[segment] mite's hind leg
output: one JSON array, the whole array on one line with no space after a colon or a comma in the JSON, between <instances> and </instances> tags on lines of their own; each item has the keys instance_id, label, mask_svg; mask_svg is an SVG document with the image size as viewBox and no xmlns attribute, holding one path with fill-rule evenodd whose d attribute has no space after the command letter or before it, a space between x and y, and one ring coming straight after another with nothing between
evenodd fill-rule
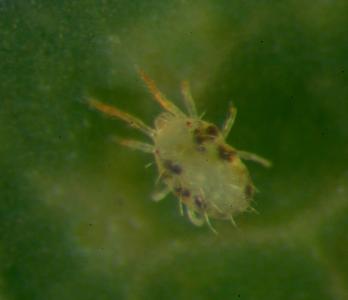
<instances>
[{"instance_id":1,"label":"mite's hind leg","mask_svg":"<svg viewBox=\"0 0 348 300\"><path fill-rule=\"evenodd\" d=\"M262 165L263 166L268 168L272 166L272 162L260 156L253 153L248 152L244 151L237 150L237 153L240 157L241 158L245 160L250 160L258 163Z\"/></svg>"},{"instance_id":2,"label":"mite's hind leg","mask_svg":"<svg viewBox=\"0 0 348 300\"><path fill-rule=\"evenodd\" d=\"M217 235L218 233L212 225L210 221L209 217L207 213L204 213L204 217L206 222L208 226L212 231L213 233Z\"/></svg>"},{"instance_id":3,"label":"mite's hind leg","mask_svg":"<svg viewBox=\"0 0 348 300\"><path fill-rule=\"evenodd\" d=\"M187 207L187 213L188 217L192 224L196 225L197 226L201 226L203 225L205 221L202 217L197 215L195 211L190 209L190 208Z\"/></svg>"},{"instance_id":4,"label":"mite's hind leg","mask_svg":"<svg viewBox=\"0 0 348 300\"><path fill-rule=\"evenodd\" d=\"M119 119L130 125L132 127L141 131L150 137L154 137L154 130L148 126L139 119L127 113L120 110L115 107L105 104L95 99L90 98L92 99L88 99L88 102L90 106L107 115L111 117Z\"/></svg>"},{"instance_id":5,"label":"mite's hind leg","mask_svg":"<svg viewBox=\"0 0 348 300\"><path fill-rule=\"evenodd\" d=\"M194 100L192 96L192 95L189 82L187 81L182 81L181 85L181 89L184 99L184 103L190 116L196 118L198 117L196 108Z\"/></svg>"},{"instance_id":6,"label":"mite's hind leg","mask_svg":"<svg viewBox=\"0 0 348 300\"><path fill-rule=\"evenodd\" d=\"M230 132L232 128L236 118L237 113L237 109L234 107L232 103L229 104L228 113L224 123L222 127L222 134L224 138L226 138Z\"/></svg>"},{"instance_id":7,"label":"mite's hind leg","mask_svg":"<svg viewBox=\"0 0 348 300\"><path fill-rule=\"evenodd\" d=\"M128 139L122 139L115 137L113 137L113 141L121 145L128 147L132 149L137 150L148 153L153 153L154 151L154 146L150 144L144 143L139 141Z\"/></svg>"},{"instance_id":8,"label":"mite's hind leg","mask_svg":"<svg viewBox=\"0 0 348 300\"><path fill-rule=\"evenodd\" d=\"M184 114L176 105L166 98L164 94L158 89L155 83L143 70L139 69L138 70L140 76L145 83L151 93L154 97L157 102L161 105L161 107L174 115L179 116L184 116Z\"/></svg>"},{"instance_id":9,"label":"mite's hind leg","mask_svg":"<svg viewBox=\"0 0 348 300\"><path fill-rule=\"evenodd\" d=\"M168 186L164 186L155 190L151 196L153 201L158 202L164 199L170 192L170 188Z\"/></svg>"}]
</instances>

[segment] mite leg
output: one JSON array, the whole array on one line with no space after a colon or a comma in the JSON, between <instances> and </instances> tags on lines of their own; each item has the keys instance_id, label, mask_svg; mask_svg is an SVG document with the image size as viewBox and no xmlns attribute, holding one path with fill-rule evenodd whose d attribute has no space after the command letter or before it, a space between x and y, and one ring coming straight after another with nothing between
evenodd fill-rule
<instances>
[{"instance_id":1,"label":"mite leg","mask_svg":"<svg viewBox=\"0 0 348 300\"><path fill-rule=\"evenodd\" d=\"M184 114L176 105L166 98L164 94L158 89L155 83L143 70L139 69L138 70L140 76L145 83L148 88L150 92L154 97L157 102L161 105L161 107L174 115L179 116L184 116Z\"/></svg>"},{"instance_id":2,"label":"mite leg","mask_svg":"<svg viewBox=\"0 0 348 300\"><path fill-rule=\"evenodd\" d=\"M191 223L197 226L202 226L204 223L204 219L197 215L195 211L192 210L187 207L187 214Z\"/></svg>"},{"instance_id":3,"label":"mite leg","mask_svg":"<svg viewBox=\"0 0 348 300\"><path fill-rule=\"evenodd\" d=\"M112 137L113 141L121 145L128 147L132 149L137 150L148 153L153 153L154 151L154 146L150 144L144 143L139 141L128 139L120 139L116 137Z\"/></svg>"},{"instance_id":4,"label":"mite leg","mask_svg":"<svg viewBox=\"0 0 348 300\"><path fill-rule=\"evenodd\" d=\"M212 225L210 221L209 217L207 213L204 213L204 217L206 222L208 226L212 231L213 233L217 235L218 233Z\"/></svg>"},{"instance_id":5,"label":"mite leg","mask_svg":"<svg viewBox=\"0 0 348 300\"><path fill-rule=\"evenodd\" d=\"M150 137L154 137L154 130L137 118L112 106L103 103L97 100L90 98L92 99L88 99L88 102L90 106L107 115L111 117L119 119L130 125L132 127L141 131Z\"/></svg>"},{"instance_id":6,"label":"mite leg","mask_svg":"<svg viewBox=\"0 0 348 300\"><path fill-rule=\"evenodd\" d=\"M230 132L232 128L236 118L237 113L237 109L234 107L232 103L230 103L229 106L228 113L224 123L222 127L222 134L224 138L226 138Z\"/></svg>"},{"instance_id":7,"label":"mite leg","mask_svg":"<svg viewBox=\"0 0 348 300\"><path fill-rule=\"evenodd\" d=\"M237 150L237 153L240 157L241 158L245 160L250 160L258 163L262 165L263 166L268 168L272 166L272 162L262 157L255 154L244 151Z\"/></svg>"},{"instance_id":8,"label":"mite leg","mask_svg":"<svg viewBox=\"0 0 348 300\"><path fill-rule=\"evenodd\" d=\"M182 81L181 85L181 89L184 99L184 103L187 109L190 116L196 118L198 117L197 112L194 100L191 93L190 85L188 81Z\"/></svg>"},{"instance_id":9,"label":"mite leg","mask_svg":"<svg viewBox=\"0 0 348 300\"><path fill-rule=\"evenodd\" d=\"M156 190L152 195L152 197L153 201L158 202L164 199L170 192L170 188L168 186L164 186L164 187L161 188L163 189Z\"/></svg>"},{"instance_id":10,"label":"mite leg","mask_svg":"<svg viewBox=\"0 0 348 300\"><path fill-rule=\"evenodd\" d=\"M185 215L184 214L183 204L180 198L179 200L179 211L181 216Z\"/></svg>"},{"instance_id":11,"label":"mite leg","mask_svg":"<svg viewBox=\"0 0 348 300\"><path fill-rule=\"evenodd\" d=\"M254 213L260 215L260 214L254 207L250 206L249 206L247 210L249 212Z\"/></svg>"},{"instance_id":12,"label":"mite leg","mask_svg":"<svg viewBox=\"0 0 348 300\"><path fill-rule=\"evenodd\" d=\"M150 168L154 163L155 162L150 162L146 164L145 167L146 168Z\"/></svg>"},{"instance_id":13,"label":"mite leg","mask_svg":"<svg viewBox=\"0 0 348 300\"><path fill-rule=\"evenodd\" d=\"M159 168L157 177L155 182L156 186L161 180L165 179L166 176L167 178L168 174L165 169L161 166Z\"/></svg>"},{"instance_id":14,"label":"mite leg","mask_svg":"<svg viewBox=\"0 0 348 300\"><path fill-rule=\"evenodd\" d=\"M232 215L230 215L229 219L233 226L237 228L237 225Z\"/></svg>"}]
</instances>

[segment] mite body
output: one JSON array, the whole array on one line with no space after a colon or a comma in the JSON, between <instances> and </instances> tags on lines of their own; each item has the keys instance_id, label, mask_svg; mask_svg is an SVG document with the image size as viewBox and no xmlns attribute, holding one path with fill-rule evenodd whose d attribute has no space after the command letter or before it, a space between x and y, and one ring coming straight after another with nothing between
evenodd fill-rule
<instances>
[{"instance_id":1,"label":"mite body","mask_svg":"<svg viewBox=\"0 0 348 300\"><path fill-rule=\"evenodd\" d=\"M144 81L157 102L161 105L165 112L161 113L155 120L154 128L150 128L137 118L114 107L105 104L94 99L89 99L89 104L93 107L109 116L123 120L131 126L143 132L151 138L153 145L133 140L118 140L119 143L128 147L150 153L154 155L159 174L159 178L164 184L162 189L154 193L153 197L155 201L159 201L171 192L178 197L180 210L183 215L184 206L190 221L197 226L207 223L210 228L216 233L210 222L210 218L215 219L229 219L235 224L233 217L238 214L252 209L250 204L254 194L255 189L247 169L240 159L253 160L268 168L271 164L269 161L252 153L237 150L225 142L236 117L236 110L233 106L229 107L228 115L221 129L213 124L203 120L197 115L194 101L191 94L188 82L184 81L181 86L185 104L189 114L183 112L163 95L157 88L154 82L143 71L139 71L141 77Z\"/></svg>"}]
</instances>

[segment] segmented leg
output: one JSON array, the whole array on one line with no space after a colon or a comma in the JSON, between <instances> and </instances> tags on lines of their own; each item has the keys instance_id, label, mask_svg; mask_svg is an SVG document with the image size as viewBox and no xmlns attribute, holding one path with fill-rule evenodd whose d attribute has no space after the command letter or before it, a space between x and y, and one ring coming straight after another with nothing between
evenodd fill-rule
<instances>
[{"instance_id":1,"label":"segmented leg","mask_svg":"<svg viewBox=\"0 0 348 300\"><path fill-rule=\"evenodd\" d=\"M209 217L207 213L204 213L204 217L206 222L208 226L212 231L213 233L217 235L218 233L212 225L210 221Z\"/></svg>"},{"instance_id":2,"label":"segmented leg","mask_svg":"<svg viewBox=\"0 0 348 300\"><path fill-rule=\"evenodd\" d=\"M189 82L187 81L182 81L181 85L181 89L183 96L185 105L190 116L196 118L198 117L196 108L194 100L192 96L192 95Z\"/></svg>"},{"instance_id":3,"label":"segmented leg","mask_svg":"<svg viewBox=\"0 0 348 300\"><path fill-rule=\"evenodd\" d=\"M164 199L170 192L170 188L167 186L165 186L160 189L155 191L152 195L152 197L153 201L158 202Z\"/></svg>"},{"instance_id":4,"label":"segmented leg","mask_svg":"<svg viewBox=\"0 0 348 300\"><path fill-rule=\"evenodd\" d=\"M154 137L154 130L137 118L112 106L103 103L95 99L92 98L87 100L90 106L94 108L111 117L113 117L121 120L128 124L132 127L141 131L150 137Z\"/></svg>"},{"instance_id":5,"label":"segmented leg","mask_svg":"<svg viewBox=\"0 0 348 300\"><path fill-rule=\"evenodd\" d=\"M176 105L166 98L166 97L157 87L155 83L143 70L139 69L138 70L140 76L145 83L151 93L154 97L156 101L160 104L162 108L173 114L177 116L184 116L184 114Z\"/></svg>"},{"instance_id":6,"label":"segmented leg","mask_svg":"<svg viewBox=\"0 0 348 300\"><path fill-rule=\"evenodd\" d=\"M136 150L137 150L148 153L153 153L154 151L154 146L150 144L144 143L139 141L128 139L120 139L116 137L113 137L113 141L114 141L119 144L130 148Z\"/></svg>"},{"instance_id":7,"label":"segmented leg","mask_svg":"<svg viewBox=\"0 0 348 300\"><path fill-rule=\"evenodd\" d=\"M204 223L204 219L196 214L196 212L188 208L187 209L187 214L191 223L197 226L202 226Z\"/></svg>"},{"instance_id":8,"label":"segmented leg","mask_svg":"<svg viewBox=\"0 0 348 300\"><path fill-rule=\"evenodd\" d=\"M232 103L229 104L228 114L224 123L222 127L222 135L226 138L230 132L232 128L236 118L237 113L237 109L234 107Z\"/></svg>"},{"instance_id":9,"label":"segmented leg","mask_svg":"<svg viewBox=\"0 0 348 300\"><path fill-rule=\"evenodd\" d=\"M244 151L237 150L237 153L240 157L241 158L245 160L250 160L258 163L262 165L263 166L268 168L272 166L272 162L264 158L253 153L251 153Z\"/></svg>"}]
</instances>

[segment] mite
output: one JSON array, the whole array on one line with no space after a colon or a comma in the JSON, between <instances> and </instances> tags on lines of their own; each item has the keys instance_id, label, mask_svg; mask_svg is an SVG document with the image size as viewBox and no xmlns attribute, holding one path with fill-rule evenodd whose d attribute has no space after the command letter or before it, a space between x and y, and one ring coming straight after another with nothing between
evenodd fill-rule
<instances>
[{"instance_id":1,"label":"mite","mask_svg":"<svg viewBox=\"0 0 348 300\"><path fill-rule=\"evenodd\" d=\"M139 70L140 76L155 99L164 110L155 120L153 129L139 119L127 113L92 98L87 100L90 106L106 115L123 121L132 127L143 132L152 142L151 144L129 139L118 139L118 143L133 149L153 154L159 173L159 178L163 187L153 194L153 199L157 201L162 200L171 192L179 199L180 214L184 215L184 207L190 221L195 225L200 226L206 223L214 233L217 233L209 219L216 219L229 220L235 225L234 216L244 212L253 210L251 203L256 189L252 182L248 170L241 159L255 161L266 167L271 167L271 162L255 154L238 150L226 143L226 139L230 132L235 120L237 112L236 108L231 104L228 110L228 114L221 128L202 119L197 112L188 81L182 81L181 88L184 102L187 112L183 112L160 91L153 80L141 70Z\"/></svg>"}]
</instances>

